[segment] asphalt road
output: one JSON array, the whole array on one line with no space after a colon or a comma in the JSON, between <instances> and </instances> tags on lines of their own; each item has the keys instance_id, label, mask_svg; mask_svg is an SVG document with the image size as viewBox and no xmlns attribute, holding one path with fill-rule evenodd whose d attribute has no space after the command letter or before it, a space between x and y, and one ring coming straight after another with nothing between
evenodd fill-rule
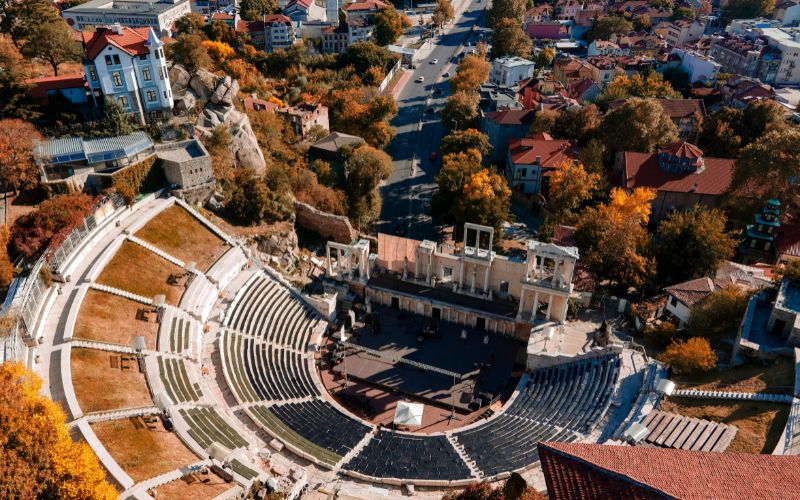
<instances>
[{"instance_id":1,"label":"asphalt road","mask_svg":"<svg viewBox=\"0 0 800 500\"><path fill-rule=\"evenodd\" d=\"M380 189L383 200L381 216L376 229L383 233L397 234L416 239L429 239L436 240L438 235L429 215L429 203L436 186L434 179L441 162L429 160L430 153L438 150L442 138L445 134L439 115L449 93L449 80L441 76L444 72L455 73L454 57L467 48L461 45L468 40L476 42L478 34L472 35L472 27L479 22L484 26L483 10L489 0L471 0L461 16L457 17L447 33L436 37L433 42L434 46L427 58L416 63L416 68L397 99L398 112L391 124L396 128L396 134L387 151L393 159L394 168L393 173ZM417 83L416 79L421 76L425 78L423 83ZM441 94L434 95L435 88L441 89ZM429 108L433 108L434 113L425 113ZM439 60L435 65L430 62L435 59Z\"/></svg>"}]
</instances>

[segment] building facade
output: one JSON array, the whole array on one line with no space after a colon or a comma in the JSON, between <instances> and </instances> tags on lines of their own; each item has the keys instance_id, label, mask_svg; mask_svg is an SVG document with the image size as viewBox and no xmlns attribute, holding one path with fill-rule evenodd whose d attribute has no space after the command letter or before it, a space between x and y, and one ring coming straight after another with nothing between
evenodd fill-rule
<instances>
[{"instance_id":1,"label":"building facade","mask_svg":"<svg viewBox=\"0 0 800 500\"><path fill-rule=\"evenodd\" d=\"M505 57L494 59L492 63L491 81L499 85L510 87L516 86L521 81L533 77L535 65L532 61L514 56L512 57Z\"/></svg>"},{"instance_id":2,"label":"building facade","mask_svg":"<svg viewBox=\"0 0 800 500\"><path fill-rule=\"evenodd\" d=\"M65 10L61 13L66 22L73 28L80 31L99 26L110 26L116 24L130 28L152 28L161 37L171 36L171 28L176 20L191 12L190 0L91 0L80 5Z\"/></svg>"}]
</instances>

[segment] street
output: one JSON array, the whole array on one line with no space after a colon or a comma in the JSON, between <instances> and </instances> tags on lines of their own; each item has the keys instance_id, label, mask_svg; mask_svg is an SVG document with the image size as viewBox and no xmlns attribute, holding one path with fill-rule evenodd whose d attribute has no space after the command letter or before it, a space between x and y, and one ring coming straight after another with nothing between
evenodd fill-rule
<instances>
[{"instance_id":1,"label":"street","mask_svg":"<svg viewBox=\"0 0 800 500\"><path fill-rule=\"evenodd\" d=\"M474 42L476 37L470 38L472 27L478 22L484 23L482 15L487 0L467 0L468 4L461 15L457 14L451 26L446 27L446 32L433 39L434 47L426 58L416 62L416 68L397 99L398 112L391 124L396 128L396 135L386 151L393 159L393 173L380 189L383 200L381 215L377 230L384 233L397 234L416 239L438 239L429 214L429 203L436 186L434 178L440 166L440 159L431 162L429 155L438 149L445 132L441 123L439 114L450 92L448 78L442 78L442 73L449 72L451 76L455 73L456 65L451 63L455 55L470 47L461 47L469 38ZM421 76L425 79L421 84L415 81ZM441 90L440 95L433 95L436 88ZM426 113L427 108L433 108L434 113ZM430 64L433 59L438 59L438 64Z\"/></svg>"}]
</instances>

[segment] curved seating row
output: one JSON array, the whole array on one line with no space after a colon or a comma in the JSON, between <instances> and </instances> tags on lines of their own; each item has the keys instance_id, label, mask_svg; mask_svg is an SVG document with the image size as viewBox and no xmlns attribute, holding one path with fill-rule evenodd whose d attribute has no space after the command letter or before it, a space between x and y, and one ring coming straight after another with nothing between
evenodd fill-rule
<instances>
[{"instance_id":1,"label":"curved seating row","mask_svg":"<svg viewBox=\"0 0 800 500\"><path fill-rule=\"evenodd\" d=\"M298 350L305 350L311 331L322 319L315 311L294 297L290 290L263 274L250 281L239 293L238 299L231 308L228 315L226 325L238 331L261 337L271 344L284 346Z\"/></svg>"},{"instance_id":2,"label":"curved seating row","mask_svg":"<svg viewBox=\"0 0 800 500\"><path fill-rule=\"evenodd\" d=\"M220 349L223 359L224 373L228 384L241 401L245 402L289 400L320 395L320 391L314 383L309 367L308 359L303 355L295 351L270 345L260 340L228 330L221 333L220 340Z\"/></svg>"},{"instance_id":3,"label":"curved seating row","mask_svg":"<svg viewBox=\"0 0 800 500\"><path fill-rule=\"evenodd\" d=\"M206 407L200 408L179 409L179 412L189 427L188 433L203 449L207 449L211 444L216 442L231 450L247 446L247 441L240 435L228 424L220 416L216 411L211 408Z\"/></svg>"},{"instance_id":4,"label":"curved seating row","mask_svg":"<svg viewBox=\"0 0 800 500\"><path fill-rule=\"evenodd\" d=\"M158 356L159 375L167 393L173 402L177 403L199 401L202 396L199 384L190 380L183 360L174 358L166 358Z\"/></svg>"},{"instance_id":5,"label":"curved seating row","mask_svg":"<svg viewBox=\"0 0 800 500\"><path fill-rule=\"evenodd\" d=\"M542 441L573 441L592 430L602 419L609 407L612 393L620 373L621 359L617 353L594 358L585 358L581 360L534 371L511 405L499 416L482 424L453 434L459 445L463 447L466 454L486 476L492 476L502 472L515 470L532 464L538 460L536 443Z\"/></svg>"}]
</instances>

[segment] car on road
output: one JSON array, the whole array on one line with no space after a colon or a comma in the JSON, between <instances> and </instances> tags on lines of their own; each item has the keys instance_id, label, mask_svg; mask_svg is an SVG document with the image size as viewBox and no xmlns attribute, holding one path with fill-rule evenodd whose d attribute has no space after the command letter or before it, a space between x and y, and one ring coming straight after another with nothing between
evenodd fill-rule
<instances>
[{"instance_id":1,"label":"car on road","mask_svg":"<svg viewBox=\"0 0 800 500\"><path fill-rule=\"evenodd\" d=\"M424 76L420 76L416 78L416 82L419 83L425 82L424 81Z\"/></svg>"},{"instance_id":2,"label":"car on road","mask_svg":"<svg viewBox=\"0 0 800 500\"><path fill-rule=\"evenodd\" d=\"M435 151L434 151L429 154L429 160L433 162L434 162L437 160L438 156L437 152Z\"/></svg>"},{"instance_id":3,"label":"car on road","mask_svg":"<svg viewBox=\"0 0 800 500\"><path fill-rule=\"evenodd\" d=\"M430 61L430 64L436 64L438 63L438 59L435 58Z\"/></svg>"},{"instance_id":4,"label":"car on road","mask_svg":"<svg viewBox=\"0 0 800 500\"><path fill-rule=\"evenodd\" d=\"M444 78L446 78L450 77L450 73L448 72L446 72L442 74L443 79Z\"/></svg>"}]
</instances>

